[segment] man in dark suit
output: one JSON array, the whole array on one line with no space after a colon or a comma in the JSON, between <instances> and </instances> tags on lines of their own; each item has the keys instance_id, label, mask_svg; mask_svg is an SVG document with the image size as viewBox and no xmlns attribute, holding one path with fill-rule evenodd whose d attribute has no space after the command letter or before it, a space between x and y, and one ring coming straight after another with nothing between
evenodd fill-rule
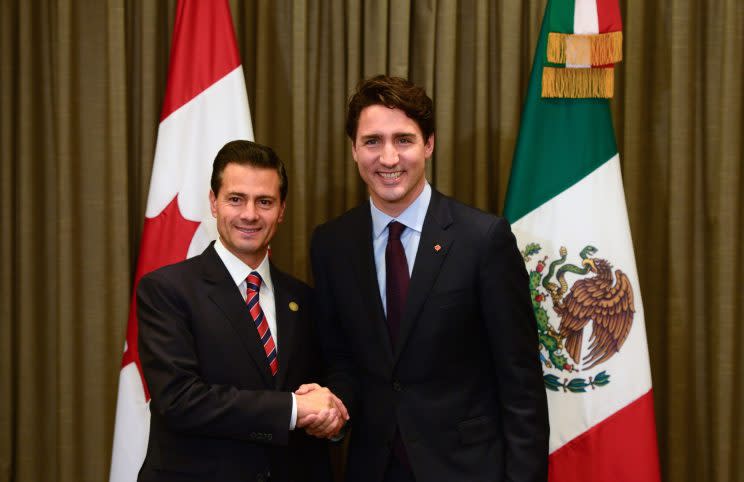
<instances>
[{"instance_id":1,"label":"man in dark suit","mask_svg":"<svg viewBox=\"0 0 744 482\"><path fill-rule=\"evenodd\" d=\"M547 481L548 433L547 403L538 356L537 328L529 295L527 274L508 222L460 203L433 190L425 180L425 164L434 150L434 118L432 101L422 89L403 79L380 76L361 82L349 103L346 127L360 175L369 188L370 200L315 230L311 249L321 341L328 366L328 385L346 404L352 417L347 477L348 481ZM307 430L313 434L317 429L311 422Z\"/></svg>"},{"instance_id":2,"label":"man in dark suit","mask_svg":"<svg viewBox=\"0 0 744 482\"><path fill-rule=\"evenodd\" d=\"M320 361L311 313L313 302L309 286L279 271L268 259L267 249L284 214L288 179L282 162L270 148L244 140L227 143L215 157L211 181L210 204L220 237L199 256L152 272L141 279L137 291L140 357L151 398L151 424L147 454L139 475L139 481L330 481L328 453L323 441L304 434L296 419L312 420L318 429L332 434L347 419L344 405L324 387L298 395L291 392L302 384L320 378Z\"/></svg>"}]
</instances>

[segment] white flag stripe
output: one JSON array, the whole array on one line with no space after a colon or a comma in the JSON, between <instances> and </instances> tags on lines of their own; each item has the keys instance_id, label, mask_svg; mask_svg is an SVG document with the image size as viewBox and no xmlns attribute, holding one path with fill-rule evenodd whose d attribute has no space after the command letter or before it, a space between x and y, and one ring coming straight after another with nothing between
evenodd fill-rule
<instances>
[{"instance_id":1,"label":"white flag stripe","mask_svg":"<svg viewBox=\"0 0 744 482\"><path fill-rule=\"evenodd\" d=\"M552 452L644 394L651 388L651 380L645 331L643 308L627 214L618 154L576 184L522 218L512 225L520 248L534 241L542 246L539 256L549 256L549 262L560 257L558 253L561 245L568 249L567 263L580 264L579 252L588 244L599 249L593 257L608 260L613 266L613 270L620 269L628 276L633 290L635 313L631 330L621 350L610 359L586 372L582 376L593 376L604 370L611 376L609 385L593 390L589 387L586 393L569 393L548 391L548 400L551 416L550 452ZM590 325L584 332L582 353L586 354L591 331ZM548 311L553 326L557 328L561 322L551 307ZM565 280L571 285L578 277L569 273ZM566 374L556 371L562 382Z\"/></svg>"},{"instance_id":2,"label":"white flag stripe","mask_svg":"<svg viewBox=\"0 0 744 482\"><path fill-rule=\"evenodd\" d=\"M597 0L576 0L574 14L574 34L595 34L599 33Z\"/></svg>"},{"instance_id":3,"label":"white flag stripe","mask_svg":"<svg viewBox=\"0 0 744 482\"><path fill-rule=\"evenodd\" d=\"M138 470L145 458L150 423L149 405L146 401L140 375L135 363L132 362L122 368L120 373L114 433L113 452L112 463L110 473L110 482L131 482L135 480ZM143 439L146 443L134 443Z\"/></svg>"},{"instance_id":4,"label":"white flag stripe","mask_svg":"<svg viewBox=\"0 0 744 482\"><path fill-rule=\"evenodd\" d=\"M573 28L575 34L596 34L599 32L598 15L596 0L576 0L574 14L574 23ZM590 68L591 64L577 64L566 62L566 68Z\"/></svg>"},{"instance_id":5,"label":"white flag stripe","mask_svg":"<svg viewBox=\"0 0 744 482\"><path fill-rule=\"evenodd\" d=\"M199 222L211 218L208 201L209 181L213 159L221 147L229 141L239 139L253 140L253 132L246 92L243 70L240 66L213 84L162 121L159 128L146 214L150 218L157 216L172 200L178 192L178 206L184 218Z\"/></svg>"}]
</instances>

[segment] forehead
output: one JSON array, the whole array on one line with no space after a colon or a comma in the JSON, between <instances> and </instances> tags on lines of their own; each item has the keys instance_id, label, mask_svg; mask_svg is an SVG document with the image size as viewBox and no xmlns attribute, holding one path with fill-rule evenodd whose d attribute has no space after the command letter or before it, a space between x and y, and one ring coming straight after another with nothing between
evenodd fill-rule
<instances>
[{"instance_id":1,"label":"forehead","mask_svg":"<svg viewBox=\"0 0 744 482\"><path fill-rule=\"evenodd\" d=\"M257 167L249 165L243 165L235 163L228 163L225 168L222 174L221 191L226 192L249 194L273 195L279 197L279 192L280 180L278 172L272 168Z\"/></svg>"},{"instance_id":2,"label":"forehead","mask_svg":"<svg viewBox=\"0 0 744 482\"><path fill-rule=\"evenodd\" d=\"M361 136L385 134L391 133L396 134L414 134L422 136L422 132L417 122L411 118L402 110L398 108L392 108L382 105L373 105L364 108L360 114L357 130L357 137Z\"/></svg>"}]
</instances>

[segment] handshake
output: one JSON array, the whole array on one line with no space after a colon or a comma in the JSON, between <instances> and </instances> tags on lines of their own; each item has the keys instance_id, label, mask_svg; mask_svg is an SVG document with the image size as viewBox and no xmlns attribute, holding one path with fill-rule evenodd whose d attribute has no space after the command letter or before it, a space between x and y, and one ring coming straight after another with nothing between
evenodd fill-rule
<instances>
[{"instance_id":1,"label":"handshake","mask_svg":"<svg viewBox=\"0 0 744 482\"><path fill-rule=\"evenodd\" d=\"M341 429L349 419L348 411L342 401L327 388L314 383L301 385L294 393L297 405L297 417L296 428L302 428L309 434L319 438L331 438L337 436Z\"/></svg>"}]
</instances>

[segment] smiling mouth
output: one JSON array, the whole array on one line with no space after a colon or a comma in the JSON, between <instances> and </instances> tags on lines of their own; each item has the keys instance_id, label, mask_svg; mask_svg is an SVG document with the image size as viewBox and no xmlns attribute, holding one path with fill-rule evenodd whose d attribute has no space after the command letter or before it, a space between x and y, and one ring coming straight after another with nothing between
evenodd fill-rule
<instances>
[{"instance_id":1,"label":"smiling mouth","mask_svg":"<svg viewBox=\"0 0 744 482\"><path fill-rule=\"evenodd\" d=\"M388 180L396 180L400 178L403 173L402 171L396 171L394 172L378 172L378 173L383 179Z\"/></svg>"},{"instance_id":2,"label":"smiling mouth","mask_svg":"<svg viewBox=\"0 0 744 482\"><path fill-rule=\"evenodd\" d=\"M244 234L248 235L252 235L261 230L257 227L253 228L247 227L242 227L236 226L235 229L241 233Z\"/></svg>"}]
</instances>

